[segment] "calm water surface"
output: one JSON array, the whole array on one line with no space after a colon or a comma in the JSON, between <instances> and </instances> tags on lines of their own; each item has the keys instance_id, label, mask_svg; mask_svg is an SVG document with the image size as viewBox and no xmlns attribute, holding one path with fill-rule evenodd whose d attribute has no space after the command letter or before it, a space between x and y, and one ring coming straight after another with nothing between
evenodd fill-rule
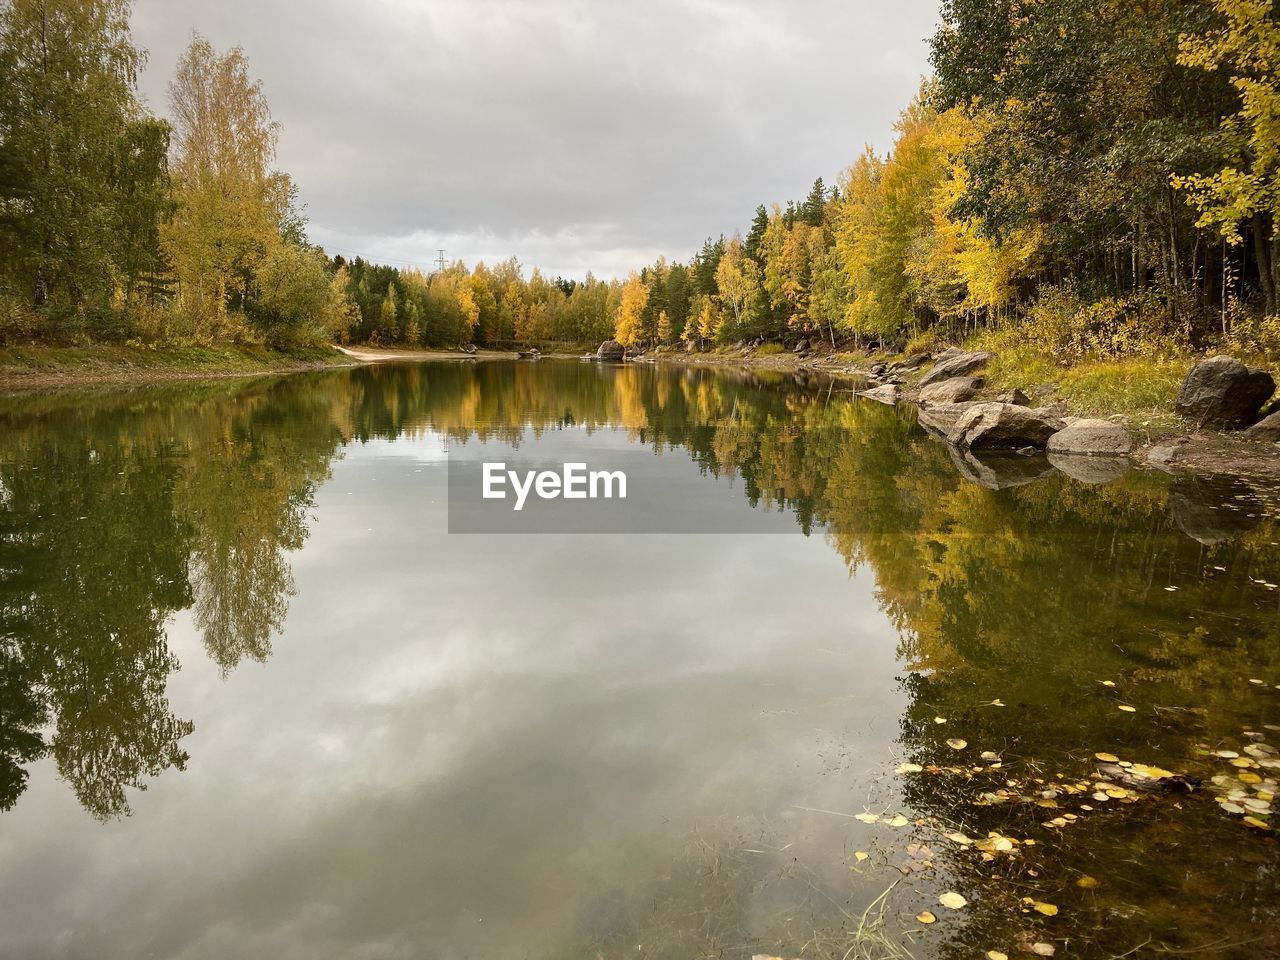
<instances>
[{"instance_id":1,"label":"calm water surface","mask_svg":"<svg viewBox=\"0 0 1280 960\"><path fill-rule=\"evenodd\" d=\"M1280 853L1269 824L1280 732L1280 532L1270 517L1278 498L1265 485L1175 478L1152 472L1073 479L1039 459L958 463L904 411L857 399L837 385L712 370L547 362L383 366L259 381L0 401L0 823L0 956L20 958L250 958L883 957L882 933L917 958L973 957L1049 944L1059 957L1161 956L1260 957L1280 955ZM447 450L641 451L695 526L739 534L448 535L446 454ZM1153 792L1098 767L1097 752L1189 778ZM957 911L937 903L945 890L969 901Z\"/></svg>"}]
</instances>

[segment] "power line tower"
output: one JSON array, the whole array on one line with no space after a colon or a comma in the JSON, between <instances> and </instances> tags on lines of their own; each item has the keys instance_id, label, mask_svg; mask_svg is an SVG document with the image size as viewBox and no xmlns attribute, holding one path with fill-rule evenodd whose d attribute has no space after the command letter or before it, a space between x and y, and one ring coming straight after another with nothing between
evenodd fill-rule
<instances>
[{"instance_id":1,"label":"power line tower","mask_svg":"<svg viewBox=\"0 0 1280 960\"><path fill-rule=\"evenodd\" d=\"M443 270L445 266L445 249L438 249L438 257L435 262L437 267L437 273Z\"/></svg>"}]
</instances>

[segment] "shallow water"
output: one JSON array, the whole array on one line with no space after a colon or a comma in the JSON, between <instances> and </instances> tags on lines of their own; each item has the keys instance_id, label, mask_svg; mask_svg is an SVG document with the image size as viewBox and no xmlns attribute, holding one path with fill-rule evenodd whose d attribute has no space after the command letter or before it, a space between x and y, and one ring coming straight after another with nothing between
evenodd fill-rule
<instances>
[{"instance_id":1,"label":"shallow water","mask_svg":"<svg viewBox=\"0 0 1280 960\"><path fill-rule=\"evenodd\" d=\"M0 801L0 957L328 958L888 956L880 933L917 958L969 957L1048 944L1061 956L1169 955L1262 957L1280 952L1280 854L1265 811L1280 737L1280 548L1272 489L1137 471L1097 485L1069 478L1040 459L959 464L904 411L859 399L834 383L718 370L548 362L383 366L262 380L4 401L0 416ZM489 452L547 458L625 455L670 496L670 510L616 534L449 534L448 457ZM1196 790L1130 788L1097 772L1096 752L1186 775ZM944 890L969 901L957 911L938 904ZM1010 843L975 848L992 831Z\"/></svg>"}]
</instances>

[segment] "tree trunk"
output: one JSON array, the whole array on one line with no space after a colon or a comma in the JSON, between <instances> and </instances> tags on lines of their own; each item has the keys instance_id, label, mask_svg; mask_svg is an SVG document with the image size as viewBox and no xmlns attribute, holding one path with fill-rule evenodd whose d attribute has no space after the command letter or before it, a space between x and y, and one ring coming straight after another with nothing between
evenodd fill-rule
<instances>
[{"instance_id":1,"label":"tree trunk","mask_svg":"<svg viewBox=\"0 0 1280 960\"><path fill-rule=\"evenodd\" d=\"M1274 280L1271 248L1270 225L1266 216L1261 213L1254 213L1252 220L1252 229L1259 279L1263 294L1266 314L1271 315L1276 312L1276 288Z\"/></svg>"}]
</instances>

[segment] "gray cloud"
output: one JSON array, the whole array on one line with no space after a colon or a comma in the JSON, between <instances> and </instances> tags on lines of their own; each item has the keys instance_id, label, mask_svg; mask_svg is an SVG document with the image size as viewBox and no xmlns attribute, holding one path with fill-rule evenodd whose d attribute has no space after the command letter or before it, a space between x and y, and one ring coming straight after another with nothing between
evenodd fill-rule
<instances>
[{"instance_id":1,"label":"gray cloud","mask_svg":"<svg viewBox=\"0 0 1280 960\"><path fill-rule=\"evenodd\" d=\"M283 128L279 162L299 183L317 242L379 259L430 262L439 246L470 263L514 255L551 273L618 275L659 255L686 258L706 235L745 227L756 204L801 197L817 174L832 180L866 142L887 147L893 120L927 70L927 39L936 20L936 0L908 0L894 5L826 0L589 0L449 0L289 4L240 1L135 0L134 36L152 55L141 85L154 110L164 113L167 78L194 28L220 48L243 45Z\"/></svg>"}]
</instances>

